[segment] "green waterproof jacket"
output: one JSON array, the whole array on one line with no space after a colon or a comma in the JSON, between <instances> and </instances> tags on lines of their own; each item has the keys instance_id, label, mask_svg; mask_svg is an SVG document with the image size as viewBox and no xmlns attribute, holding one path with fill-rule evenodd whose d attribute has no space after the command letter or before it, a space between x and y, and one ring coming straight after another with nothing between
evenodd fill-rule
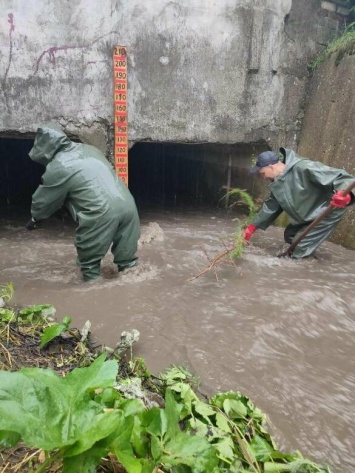
<instances>
[{"instance_id":1,"label":"green waterproof jacket","mask_svg":"<svg viewBox=\"0 0 355 473\"><path fill-rule=\"evenodd\" d=\"M332 196L335 191L346 188L350 183L354 181L354 177L344 170L330 167L318 162L298 157L293 150L281 148L285 158L286 169L269 184L270 195L264 202L260 210L257 214L252 223L258 228L264 230L270 226L284 210L288 216L291 224L306 224L312 221L328 206Z\"/></svg>"},{"instance_id":2,"label":"green waterproof jacket","mask_svg":"<svg viewBox=\"0 0 355 473\"><path fill-rule=\"evenodd\" d=\"M45 165L46 169L42 177L42 183L32 197L31 215L36 220L46 219L63 206L67 208L74 220L78 223L75 242L82 271L97 275L100 261L111 245L115 263L122 268L130 264L136 259L135 254L140 233L140 223L134 199L130 192L122 180L118 178L112 166L98 149L89 145L73 142L57 127L51 124L38 128L34 145L29 154L31 159L36 162Z\"/></svg>"}]
</instances>

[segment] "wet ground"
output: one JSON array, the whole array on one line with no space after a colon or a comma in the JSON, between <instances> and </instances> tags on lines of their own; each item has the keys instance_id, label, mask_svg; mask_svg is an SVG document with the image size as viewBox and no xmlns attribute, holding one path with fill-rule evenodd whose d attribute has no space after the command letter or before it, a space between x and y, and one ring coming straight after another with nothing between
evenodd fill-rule
<instances>
[{"instance_id":1,"label":"wet ground","mask_svg":"<svg viewBox=\"0 0 355 473\"><path fill-rule=\"evenodd\" d=\"M355 284L354 278L355 252L327 242L318 251L315 258L297 262L274 257L282 245L282 229L272 227L266 232L257 232L236 267L220 266L218 274L208 273L192 281L188 280L208 266L207 256L213 257L224 249L220 236L232 233L236 225L233 215L215 210L186 210L141 213L143 235L139 251L140 266L136 273L118 276L109 254L103 262L103 281L88 285L80 282L80 275L75 263L75 250L72 242L75 228L69 221L49 220L38 230L30 232L22 228L29 216L0 219L0 284L12 281L16 289L15 302L22 305L51 303L56 307L58 319L70 314L74 326L81 328L89 318L94 334L105 344L113 346L123 330L138 329L141 334L140 341L135 345L134 354L144 356L151 371L157 373L172 364L184 364L201 378L200 390L208 394L231 389L243 391L269 416L272 432L281 447L288 450L298 449L313 460L330 465L334 472L355 472L355 443L353 437L355 418Z\"/></svg>"}]
</instances>

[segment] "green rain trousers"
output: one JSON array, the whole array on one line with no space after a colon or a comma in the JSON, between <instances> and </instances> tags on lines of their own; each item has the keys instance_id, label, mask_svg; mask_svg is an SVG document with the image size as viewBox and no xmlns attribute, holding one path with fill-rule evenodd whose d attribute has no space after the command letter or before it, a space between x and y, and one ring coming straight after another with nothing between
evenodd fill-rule
<instances>
[{"instance_id":1,"label":"green rain trousers","mask_svg":"<svg viewBox=\"0 0 355 473\"><path fill-rule=\"evenodd\" d=\"M55 125L50 124L38 128L33 148L29 154L32 160L46 166L42 181L32 198L31 215L36 220L44 220L62 207L66 207L78 225L76 231L75 244L78 256L78 260L84 280L96 279L100 274L100 262L111 247L115 262L119 270L134 266L136 262L137 243L140 236L140 223L134 199L122 180L117 177L113 168L100 151L92 146L73 142Z\"/></svg>"},{"instance_id":2,"label":"green rain trousers","mask_svg":"<svg viewBox=\"0 0 355 473\"><path fill-rule=\"evenodd\" d=\"M311 255L320 244L327 239L336 226L342 219L346 213L346 209L342 209L334 208L331 213L330 213L315 226L301 241L297 246L292 255L292 258L297 259L303 258ZM302 226L289 224L286 228L284 238L286 243L292 243L293 239L303 232L311 222L310 222Z\"/></svg>"},{"instance_id":3,"label":"green rain trousers","mask_svg":"<svg viewBox=\"0 0 355 473\"><path fill-rule=\"evenodd\" d=\"M285 242L290 243L328 206L334 192L347 187L355 178L342 169L333 168L318 162L298 157L291 149L280 148L285 158L286 169L269 185L270 193L252 223L258 228L264 230L270 226L284 210L287 215L291 224L285 229ZM291 257L298 259L311 255L314 251L330 234L344 216L347 209L334 208L331 212L314 227L300 242ZM353 202L355 196L352 191Z\"/></svg>"}]
</instances>

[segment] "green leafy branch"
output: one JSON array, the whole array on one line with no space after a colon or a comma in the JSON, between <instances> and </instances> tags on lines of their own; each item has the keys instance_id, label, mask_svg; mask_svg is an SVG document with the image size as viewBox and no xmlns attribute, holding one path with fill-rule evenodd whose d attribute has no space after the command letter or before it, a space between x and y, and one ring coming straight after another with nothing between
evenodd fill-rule
<instances>
[{"instance_id":1,"label":"green leafy branch","mask_svg":"<svg viewBox=\"0 0 355 473\"><path fill-rule=\"evenodd\" d=\"M256 205L251 195L245 190L237 188L229 189L223 198L228 204L231 209L238 205L241 206L247 207L248 215L239 223L235 232L231 235L232 243L228 242L228 246L223 242L225 249L214 257L213 259L208 258L209 260L209 265L197 274L188 280L190 281L194 280L212 270L215 271L217 266L223 263L235 265L234 261L242 256L245 249L244 229L253 219L256 213ZM229 204L232 197L233 202Z\"/></svg>"}]
</instances>

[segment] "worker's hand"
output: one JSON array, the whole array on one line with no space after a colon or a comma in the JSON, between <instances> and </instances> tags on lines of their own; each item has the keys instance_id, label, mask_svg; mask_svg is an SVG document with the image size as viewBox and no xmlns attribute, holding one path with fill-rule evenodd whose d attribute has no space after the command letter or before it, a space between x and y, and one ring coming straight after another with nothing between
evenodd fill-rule
<instances>
[{"instance_id":1,"label":"worker's hand","mask_svg":"<svg viewBox=\"0 0 355 473\"><path fill-rule=\"evenodd\" d=\"M37 223L37 222L33 217L26 223L25 228L28 230L33 230L38 228Z\"/></svg>"},{"instance_id":2,"label":"worker's hand","mask_svg":"<svg viewBox=\"0 0 355 473\"><path fill-rule=\"evenodd\" d=\"M344 195L343 191L339 190L334 194L330 203L331 206L339 208L344 208L350 204L351 202L351 197L350 193Z\"/></svg>"},{"instance_id":3,"label":"worker's hand","mask_svg":"<svg viewBox=\"0 0 355 473\"><path fill-rule=\"evenodd\" d=\"M254 232L258 229L257 228L255 225L251 224L250 224L246 226L244 233L244 237L245 241L249 241Z\"/></svg>"}]
</instances>

